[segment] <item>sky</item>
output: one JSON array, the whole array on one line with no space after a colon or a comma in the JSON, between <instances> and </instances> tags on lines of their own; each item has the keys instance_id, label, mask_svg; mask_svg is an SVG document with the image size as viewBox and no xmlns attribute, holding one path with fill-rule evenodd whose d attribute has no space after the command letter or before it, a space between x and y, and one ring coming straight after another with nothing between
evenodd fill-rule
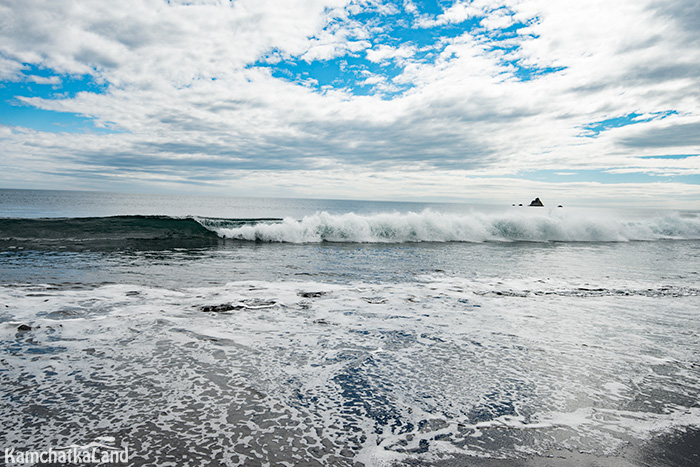
<instances>
[{"instance_id":1,"label":"sky","mask_svg":"<svg viewBox=\"0 0 700 467\"><path fill-rule=\"evenodd\" d=\"M473 0L359 0L170 0L0 0L0 188L57 189L313 198L526 203L538 195L546 204L647 206L700 210L700 3L695 0Z\"/></svg>"}]
</instances>

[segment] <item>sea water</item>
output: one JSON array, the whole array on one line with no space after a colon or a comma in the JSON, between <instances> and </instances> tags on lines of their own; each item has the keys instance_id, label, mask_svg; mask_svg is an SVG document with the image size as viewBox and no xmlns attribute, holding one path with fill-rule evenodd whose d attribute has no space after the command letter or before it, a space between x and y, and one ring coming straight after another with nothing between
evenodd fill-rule
<instances>
[{"instance_id":1,"label":"sea water","mask_svg":"<svg viewBox=\"0 0 700 467\"><path fill-rule=\"evenodd\" d=\"M510 459L570 450L609 456L655 435L700 424L700 365L700 213L668 211L309 200L285 200L11 190L0 190L0 430L7 445L27 450L85 444L102 437L128 447L135 464L164 465L434 465L464 456Z\"/></svg>"}]
</instances>

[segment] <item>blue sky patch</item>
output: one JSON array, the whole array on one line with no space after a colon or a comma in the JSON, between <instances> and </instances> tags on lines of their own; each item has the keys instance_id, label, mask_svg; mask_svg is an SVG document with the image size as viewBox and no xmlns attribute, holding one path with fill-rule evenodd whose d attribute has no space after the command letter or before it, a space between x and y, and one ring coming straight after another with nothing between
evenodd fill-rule
<instances>
[{"instance_id":1,"label":"blue sky patch","mask_svg":"<svg viewBox=\"0 0 700 467\"><path fill-rule=\"evenodd\" d=\"M545 75L562 71L566 69L566 67L529 67L523 66L517 61L512 62L505 62L513 66L514 69L512 73L519 81L530 81Z\"/></svg>"},{"instance_id":2,"label":"blue sky patch","mask_svg":"<svg viewBox=\"0 0 700 467\"><path fill-rule=\"evenodd\" d=\"M638 118L643 115L634 112L623 116L608 119L586 125L583 128L583 132L578 136L594 138L598 136L599 134L612 128L617 128L640 123L647 122L658 119L663 119L671 115L677 115L678 111L672 110L670 111L653 112L650 117L644 118Z\"/></svg>"},{"instance_id":3,"label":"blue sky patch","mask_svg":"<svg viewBox=\"0 0 700 467\"><path fill-rule=\"evenodd\" d=\"M114 133L109 129L95 126L93 119L85 117L72 113L59 112L48 110L39 109L25 105L19 106L10 106L0 105L0 124L11 126L16 126L23 127L45 132L58 133L74 133L78 132L83 133L95 132L100 133Z\"/></svg>"},{"instance_id":4,"label":"blue sky patch","mask_svg":"<svg viewBox=\"0 0 700 467\"><path fill-rule=\"evenodd\" d=\"M679 160L686 159L692 157L698 157L698 154L680 154L676 155L669 155L647 156L643 156L640 158L645 159L666 159Z\"/></svg>"},{"instance_id":5,"label":"blue sky patch","mask_svg":"<svg viewBox=\"0 0 700 467\"><path fill-rule=\"evenodd\" d=\"M286 80L322 91L328 88L347 90L355 95L388 94L393 94L404 91L411 87L407 85L399 85L391 83L391 79L399 75L404 70L393 61L374 63L356 56L344 56L328 60L315 60L309 63L302 60L294 61L289 60L274 64L260 63L256 66L270 68L272 76ZM383 82L396 89L388 93L385 89L378 88L371 78L383 78Z\"/></svg>"},{"instance_id":6,"label":"blue sky patch","mask_svg":"<svg viewBox=\"0 0 700 467\"><path fill-rule=\"evenodd\" d=\"M19 126L47 132L93 132L108 133L112 130L95 126L93 119L73 113L39 109L24 102L18 97L35 97L43 99L62 99L73 98L78 92L90 92L101 93L106 90L106 85L98 83L91 75L73 76L56 74L52 70L31 65L26 65L22 72L21 81L8 81L0 82L0 124L11 126Z\"/></svg>"}]
</instances>

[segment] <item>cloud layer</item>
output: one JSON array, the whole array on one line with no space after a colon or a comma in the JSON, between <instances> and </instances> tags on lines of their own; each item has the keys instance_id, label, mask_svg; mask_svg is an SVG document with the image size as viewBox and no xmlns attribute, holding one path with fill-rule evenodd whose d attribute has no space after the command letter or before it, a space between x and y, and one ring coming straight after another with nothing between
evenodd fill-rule
<instances>
[{"instance_id":1,"label":"cloud layer","mask_svg":"<svg viewBox=\"0 0 700 467\"><path fill-rule=\"evenodd\" d=\"M612 202L634 198L654 203L646 195L670 197L687 207L700 202L700 35L697 2L620 1L558 2L539 0L481 0L452 2L437 10L423 10L419 3L339 0L289 0L76 2L52 0L0 1L0 84L7 116L0 121L0 140L3 146L3 185L17 187L138 189L148 191L187 189L228 193L291 196L415 199L511 199L514 192L545 190L573 199L601 197ZM12 119L19 109L37 114L77 116L89 123L78 131L50 130ZM588 180L572 182L569 175L556 174L587 174Z\"/></svg>"}]
</instances>

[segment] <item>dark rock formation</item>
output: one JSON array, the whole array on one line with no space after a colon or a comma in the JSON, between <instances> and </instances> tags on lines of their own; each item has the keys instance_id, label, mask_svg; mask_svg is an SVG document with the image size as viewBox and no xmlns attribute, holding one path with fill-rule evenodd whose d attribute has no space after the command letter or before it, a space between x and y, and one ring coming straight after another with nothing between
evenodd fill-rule
<instances>
[{"instance_id":1,"label":"dark rock formation","mask_svg":"<svg viewBox=\"0 0 700 467\"><path fill-rule=\"evenodd\" d=\"M529 205L529 206L534 207L542 207L544 206L540 199L537 196Z\"/></svg>"},{"instance_id":2,"label":"dark rock formation","mask_svg":"<svg viewBox=\"0 0 700 467\"><path fill-rule=\"evenodd\" d=\"M228 303L226 304L214 305L210 305L200 306L200 310L204 312L224 312L243 309L244 307L240 305L235 305Z\"/></svg>"},{"instance_id":3,"label":"dark rock formation","mask_svg":"<svg viewBox=\"0 0 700 467\"><path fill-rule=\"evenodd\" d=\"M298 296L305 298L313 298L320 297L327 294L325 293L327 292L298 292Z\"/></svg>"}]
</instances>

